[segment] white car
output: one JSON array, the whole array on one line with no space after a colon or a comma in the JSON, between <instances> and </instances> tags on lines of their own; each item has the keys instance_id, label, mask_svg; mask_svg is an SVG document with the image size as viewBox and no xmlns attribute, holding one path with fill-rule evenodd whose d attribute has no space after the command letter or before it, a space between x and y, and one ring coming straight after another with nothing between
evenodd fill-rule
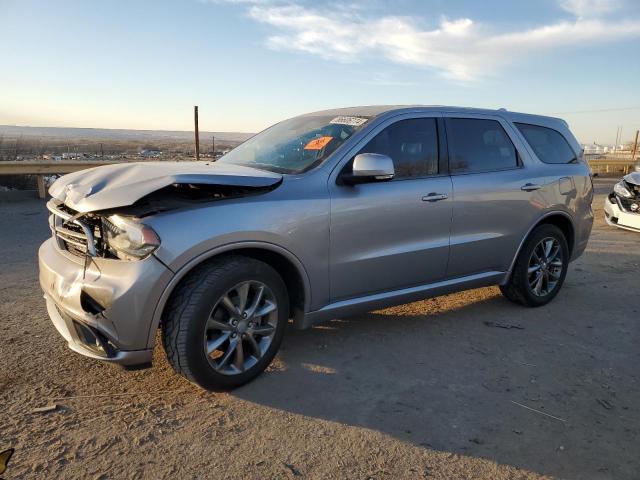
<instances>
[{"instance_id":1,"label":"white car","mask_svg":"<svg viewBox=\"0 0 640 480\"><path fill-rule=\"evenodd\" d=\"M634 172L625 176L620 182L616 183L604 204L605 218L608 224L629 230L640 232L640 172Z\"/></svg>"}]
</instances>

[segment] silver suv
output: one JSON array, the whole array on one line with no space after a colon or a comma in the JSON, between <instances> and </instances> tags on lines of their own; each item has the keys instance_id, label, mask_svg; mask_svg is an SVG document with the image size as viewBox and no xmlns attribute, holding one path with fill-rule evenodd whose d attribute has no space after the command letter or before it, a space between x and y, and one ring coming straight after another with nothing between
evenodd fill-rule
<instances>
[{"instance_id":1,"label":"silver suv","mask_svg":"<svg viewBox=\"0 0 640 480\"><path fill-rule=\"evenodd\" d=\"M544 305L558 295L570 261L584 253L592 226L592 182L579 145L563 120L510 112L442 107L385 107L339 109L309 114L281 122L245 142L216 162L159 162L103 166L63 176L50 188L50 224L53 236L39 248L40 280L52 321L74 352L131 368L149 366L158 328L169 361L175 370L206 389L233 388L254 378L271 362L280 345L289 319L296 328L307 328L322 321L471 288L497 284L508 299L531 308Z\"/></svg>"}]
</instances>

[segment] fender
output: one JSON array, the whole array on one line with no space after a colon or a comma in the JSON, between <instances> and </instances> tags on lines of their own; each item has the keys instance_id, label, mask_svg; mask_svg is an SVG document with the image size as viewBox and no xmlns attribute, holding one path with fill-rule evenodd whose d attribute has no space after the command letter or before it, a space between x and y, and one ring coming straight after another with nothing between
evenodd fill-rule
<instances>
[{"instance_id":1,"label":"fender","mask_svg":"<svg viewBox=\"0 0 640 480\"><path fill-rule=\"evenodd\" d=\"M250 241L244 241L221 245L200 254L190 260L175 271L174 275L165 287L155 307L148 335L147 344L147 348L153 348L155 341L155 333L159 326L162 313L171 294L179 282L183 278L196 266L208 259L221 254L245 248L255 248L269 250L282 255L288 259L295 266L303 281L305 298L304 309L305 312L309 311L311 300L311 290L309 277L305 268L301 261L290 251L278 245L266 242Z\"/></svg>"},{"instance_id":2,"label":"fender","mask_svg":"<svg viewBox=\"0 0 640 480\"><path fill-rule=\"evenodd\" d=\"M511 262L508 271L500 285L503 285L507 283L510 277L518 257L523 246L525 242L534 228L538 226L545 218L556 215L560 214L568 219L575 230L575 227L573 219L569 214L564 211L560 210L555 210L546 213L536 219L532 224L523 237ZM575 244L575 238L574 241Z\"/></svg>"}]
</instances>

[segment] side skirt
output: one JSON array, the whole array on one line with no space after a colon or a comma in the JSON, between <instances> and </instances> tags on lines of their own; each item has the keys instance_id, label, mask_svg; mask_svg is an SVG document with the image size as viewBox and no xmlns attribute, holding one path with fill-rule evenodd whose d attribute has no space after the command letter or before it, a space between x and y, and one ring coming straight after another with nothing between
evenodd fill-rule
<instances>
[{"instance_id":1,"label":"side skirt","mask_svg":"<svg viewBox=\"0 0 640 480\"><path fill-rule=\"evenodd\" d=\"M388 307L408 303L433 297L465 290L499 284L503 283L508 275L508 272L501 272L491 271L472 275L404 289L374 294L332 303L318 310L307 313L301 323L302 329L327 321L344 316L350 316Z\"/></svg>"}]
</instances>

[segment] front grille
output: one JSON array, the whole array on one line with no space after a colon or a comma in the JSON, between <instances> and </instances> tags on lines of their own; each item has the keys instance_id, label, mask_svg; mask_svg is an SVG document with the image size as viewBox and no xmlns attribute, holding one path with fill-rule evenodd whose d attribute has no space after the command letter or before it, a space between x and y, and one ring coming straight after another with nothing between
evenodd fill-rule
<instances>
[{"instance_id":1,"label":"front grille","mask_svg":"<svg viewBox=\"0 0 640 480\"><path fill-rule=\"evenodd\" d=\"M635 194L636 199L640 200L640 185L633 184L628 182L625 182L627 187L631 192Z\"/></svg>"},{"instance_id":2,"label":"front grille","mask_svg":"<svg viewBox=\"0 0 640 480\"><path fill-rule=\"evenodd\" d=\"M99 219L86 215L79 214L53 198L47 203L47 207L52 214L50 222L53 234L60 248L68 251L72 254L78 256L100 256L103 250L102 245L102 237L101 224Z\"/></svg>"},{"instance_id":3,"label":"front grille","mask_svg":"<svg viewBox=\"0 0 640 480\"><path fill-rule=\"evenodd\" d=\"M631 210L631 205L635 203L636 204L640 204L640 198L634 199L628 199L618 196L618 200L621 208L625 211L631 213L640 213L640 210L636 209L636 211Z\"/></svg>"}]
</instances>

